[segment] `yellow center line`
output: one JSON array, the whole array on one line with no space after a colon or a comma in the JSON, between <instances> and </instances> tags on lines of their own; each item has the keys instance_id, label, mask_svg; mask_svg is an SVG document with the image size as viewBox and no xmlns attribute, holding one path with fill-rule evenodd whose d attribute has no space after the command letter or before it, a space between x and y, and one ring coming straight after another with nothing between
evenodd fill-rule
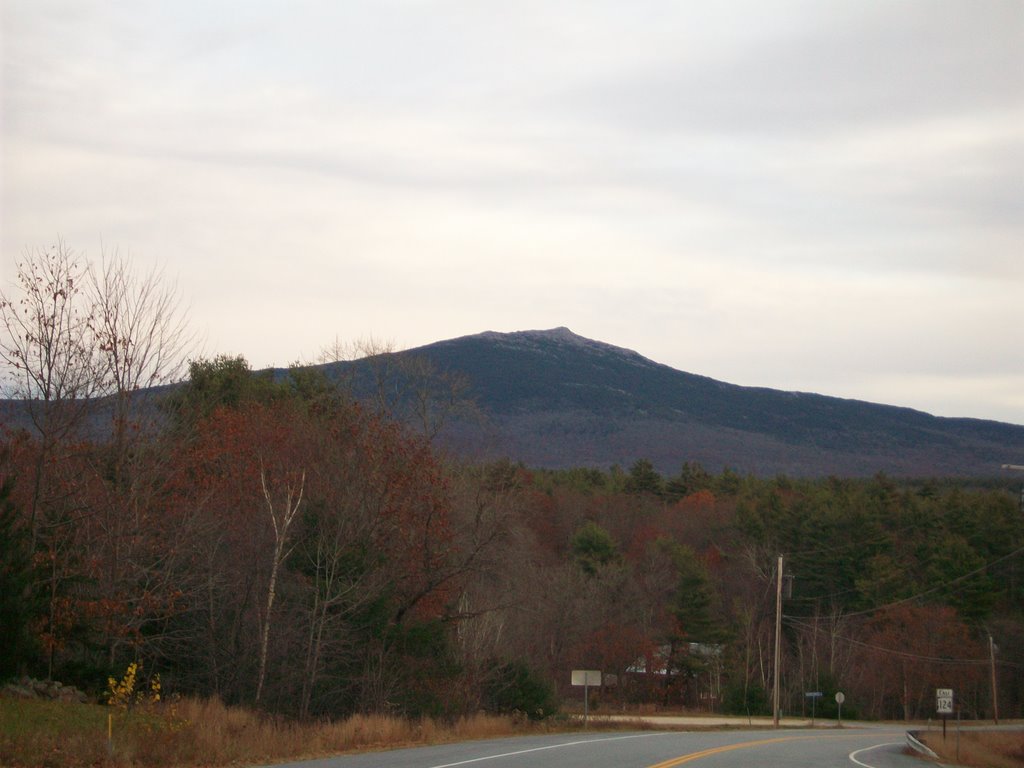
<instances>
[{"instance_id":1,"label":"yellow center line","mask_svg":"<svg viewBox=\"0 0 1024 768\"><path fill-rule=\"evenodd\" d=\"M744 750L749 749L753 746L760 746L777 743L781 741L798 741L802 739L815 738L815 736L780 736L776 738L763 738L758 741L745 741L739 744L727 744L723 746L715 746L711 749L700 752L696 752L649 766L647 768L669 768L698 760L734 750Z\"/></svg>"}]
</instances>

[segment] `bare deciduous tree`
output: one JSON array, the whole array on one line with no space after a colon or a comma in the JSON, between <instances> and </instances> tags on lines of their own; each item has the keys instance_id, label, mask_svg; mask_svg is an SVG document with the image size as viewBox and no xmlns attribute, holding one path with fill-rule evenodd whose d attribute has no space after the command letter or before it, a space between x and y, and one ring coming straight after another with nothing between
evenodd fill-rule
<instances>
[{"instance_id":1,"label":"bare deciduous tree","mask_svg":"<svg viewBox=\"0 0 1024 768\"><path fill-rule=\"evenodd\" d=\"M47 595L50 606L45 632L53 637L49 663L66 622L57 621L58 608L69 604L77 587L65 576L70 563L79 555L82 542L73 537L87 531L93 563L103 562L102 574L90 573L106 607L128 604L119 598L138 580L147 585L143 594L155 593L154 573L147 571L148 554L139 533L153 489L153 461L143 462L151 475L146 482L129 481L125 461L131 396L136 391L174 379L189 345L174 286L166 287L157 271L138 279L126 260L116 256L98 269L59 239L53 246L27 251L18 264L15 280L7 292L0 292L0 353L4 395L21 401L15 413L27 417L33 435L31 472L27 473L27 510L32 552L46 553L48 568L36 590ZM102 459L82 442L96 426L93 417L113 393L115 451ZM116 489L101 490L109 478L114 478ZM112 657L119 639L112 637L109 644ZM146 471L136 466L133 475ZM74 492L89 487L90 493ZM141 624L143 612L135 615Z\"/></svg>"},{"instance_id":2,"label":"bare deciduous tree","mask_svg":"<svg viewBox=\"0 0 1024 768\"><path fill-rule=\"evenodd\" d=\"M278 572L283 562L289 555L293 547L288 545L288 533L302 502L305 484L305 470L297 481L288 481L284 483L284 497L281 503L276 504L267 482L267 474L262 465L260 471L261 488L274 532L273 551L265 611L261 633L258 676L255 703L259 705L265 679L268 644L272 612L276 594L276 587Z\"/></svg>"},{"instance_id":3,"label":"bare deciduous tree","mask_svg":"<svg viewBox=\"0 0 1024 768\"><path fill-rule=\"evenodd\" d=\"M0 321L3 325L4 337L0 342L0 357L7 365L7 394L37 406L30 409L34 425L44 435L52 428L69 426L66 417L58 421L55 410L45 406L83 400L94 393L96 381L89 306L82 290L89 269L61 240L53 246L28 253L17 265L16 285L13 295L0 291Z\"/></svg>"},{"instance_id":4,"label":"bare deciduous tree","mask_svg":"<svg viewBox=\"0 0 1024 768\"><path fill-rule=\"evenodd\" d=\"M41 510L47 490L46 468L51 462L54 450L81 425L90 398L96 391L96 364L91 329L91 308L81 290L89 268L59 239L53 246L27 253L18 263L14 290L10 293L0 292L0 358L6 365L4 388L8 397L23 401L27 415L39 438L39 448L29 512L32 549L36 549L39 535Z\"/></svg>"},{"instance_id":5,"label":"bare deciduous tree","mask_svg":"<svg viewBox=\"0 0 1024 768\"><path fill-rule=\"evenodd\" d=\"M186 327L180 296L175 284L167 282L157 268L140 276L126 259L116 252L111 259L104 257L98 269L88 270L88 293L93 309L90 315L90 324L97 351L99 367L99 385L104 393L114 395L114 445L123 450L133 397L137 392L180 379L186 358L193 351L195 338Z\"/></svg>"},{"instance_id":6,"label":"bare deciduous tree","mask_svg":"<svg viewBox=\"0 0 1024 768\"><path fill-rule=\"evenodd\" d=\"M389 587L388 575L384 569L365 569L353 554L361 547L369 546L375 521L364 513L358 480L348 477L352 470L342 459L331 464L331 473L334 486L330 503L307 512L309 529L302 545L302 562L311 575L309 584L310 600L303 675L299 712L302 718L308 717L315 690L323 674L326 656L337 658L350 652L353 616L378 599Z\"/></svg>"},{"instance_id":7,"label":"bare deciduous tree","mask_svg":"<svg viewBox=\"0 0 1024 768\"><path fill-rule=\"evenodd\" d=\"M452 419L459 416L479 417L479 413L470 396L470 383L462 373L441 370L426 356L398 350L392 341L377 339L371 336L346 345L337 338L322 350L319 359L322 363L348 362L360 360L367 372L367 380L357 383L355 389L367 394L374 410L380 417L408 424L432 442Z\"/></svg>"}]
</instances>

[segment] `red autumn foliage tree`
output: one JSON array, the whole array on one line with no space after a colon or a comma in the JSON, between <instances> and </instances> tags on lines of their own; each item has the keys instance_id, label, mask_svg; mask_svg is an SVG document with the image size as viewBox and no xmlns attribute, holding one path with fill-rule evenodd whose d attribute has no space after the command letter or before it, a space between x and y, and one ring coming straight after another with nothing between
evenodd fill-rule
<instances>
[{"instance_id":1,"label":"red autumn foliage tree","mask_svg":"<svg viewBox=\"0 0 1024 768\"><path fill-rule=\"evenodd\" d=\"M206 589L197 592L191 643L204 659L205 683L230 698L250 698L260 703L267 695L298 699L300 712L309 713L325 668L340 662L331 654L352 652L353 621L371 608L393 625L439 618L449 600L458 570L450 549L451 535L445 481L426 443L349 405L325 408L295 397L247 402L236 408L218 408L194 425L192 437L179 457L174 506L179 510L198 509L208 536L196 542L194 569L205 576ZM291 665L302 659L301 667L282 682L279 665ZM269 667L276 668L274 691L265 691ZM287 680L296 680L293 692Z\"/></svg>"},{"instance_id":2,"label":"red autumn foliage tree","mask_svg":"<svg viewBox=\"0 0 1024 768\"><path fill-rule=\"evenodd\" d=\"M953 688L962 692L974 688L983 677L984 669L975 660L984 659L984 652L972 638L970 630L949 606L902 604L881 612L868 621L857 644L859 651L854 667L858 675L854 683L865 713L875 717L910 719L933 715L935 688Z\"/></svg>"}]
</instances>

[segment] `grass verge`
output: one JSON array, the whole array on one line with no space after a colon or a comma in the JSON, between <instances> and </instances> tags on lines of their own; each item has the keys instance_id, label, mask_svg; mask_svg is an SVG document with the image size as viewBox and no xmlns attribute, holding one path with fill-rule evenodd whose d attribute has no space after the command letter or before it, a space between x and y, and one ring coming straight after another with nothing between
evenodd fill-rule
<instances>
[{"instance_id":1,"label":"grass verge","mask_svg":"<svg viewBox=\"0 0 1024 768\"><path fill-rule=\"evenodd\" d=\"M941 733L931 732L922 735L924 743L939 755L940 760L945 763L976 768L1022 768L1024 764L1024 732L992 731L976 731L964 730L960 734L958 751L956 733L949 731L944 741Z\"/></svg>"},{"instance_id":2,"label":"grass verge","mask_svg":"<svg viewBox=\"0 0 1024 768\"><path fill-rule=\"evenodd\" d=\"M362 750L504 736L548 730L570 730L575 726L565 721L550 726L520 722L512 718L478 714L447 723L429 719L411 720L387 716L355 716L342 721L303 723L267 716L237 707L229 707L216 700L185 699L172 703L140 706L128 711L98 705L0 698L0 765L12 768L166 768L173 766L211 766L270 763ZM112 714L112 737L108 742L108 717Z\"/></svg>"}]
</instances>

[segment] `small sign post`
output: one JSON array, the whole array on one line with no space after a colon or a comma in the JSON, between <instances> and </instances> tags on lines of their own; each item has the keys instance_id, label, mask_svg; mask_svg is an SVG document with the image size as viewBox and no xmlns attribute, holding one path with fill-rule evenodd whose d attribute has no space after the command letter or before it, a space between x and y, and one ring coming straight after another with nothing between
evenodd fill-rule
<instances>
[{"instance_id":1,"label":"small sign post","mask_svg":"<svg viewBox=\"0 0 1024 768\"><path fill-rule=\"evenodd\" d=\"M813 728L815 721L815 710L816 700L822 697L823 693L819 691L814 692L809 692L805 693L805 697L811 699L812 705L812 718L811 725Z\"/></svg>"},{"instance_id":2,"label":"small sign post","mask_svg":"<svg viewBox=\"0 0 1024 768\"><path fill-rule=\"evenodd\" d=\"M838 727L841 728L841 707L845 700L845 696L843 692L840 691L835 694L835 700L837 704L838 710Z\"/></svg>"},{"instance_id":3,"label":"small sign post","mask_svg":"<svg viewBox=\"0 0 1024 768\"><path fill-rule=\"evenodd\" d=\"M946 735L946 730L947 716L953 713L954 705L954 689L942 688L936 690L936 712L942 715L943 723L943 738L945 741Z\"/></svg>"},{"instance_id":4,"label":"small sign post","mask_svg":"<svg viewBox=\"0 0 1024 768\"><path fill-rule=\"evenodd\" d=\"M573 670L571 674L571 684L574 686L584 686L584 720L585 728L588 722L589 688L592 685L600 687L602 673L598 670Z\"/></svg>"}]
</instances>

